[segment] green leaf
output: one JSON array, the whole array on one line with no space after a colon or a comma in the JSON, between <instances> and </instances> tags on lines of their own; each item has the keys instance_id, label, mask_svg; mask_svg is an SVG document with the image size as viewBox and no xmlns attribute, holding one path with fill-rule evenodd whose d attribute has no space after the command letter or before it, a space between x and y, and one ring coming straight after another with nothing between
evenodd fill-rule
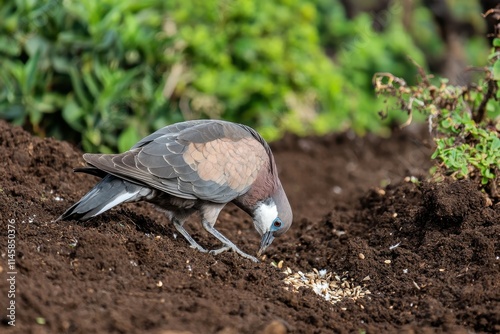
<instances>
[{"instance_id":1,"label":"green leaf","mask_svg":"<svg viewBox=\"0 0 500 334\"><path fill-rule=\"evenodd\" d=\"M63 110L62 115L65 121L74 129L80 132L84 129L82 122L82 117L84 113L83 111L77 103L71 98L71 100L65 105Z\"/></svg>"},{"instance_id":2,"label":"green leaf","mask_svg":"<svg viewBox=\"0 0 500 334\"><path fill-rule=\"evenodd\" d=\"M36 80L38 72L38 65L41 53L41 49L38 49L32 57L30 57L26 64L25 68L25 72L24 93L27 94L27 95L31 93L33 88L36 83Z\"/></svg>"},{"instance_id":3,"label":"green leaf","mask_svg":"<svg viewBox=\"0 0 500 334\"><path fill-rule=\"evenodd\" d=\"M496 137L495 137L493 138L492 139L491 148L492 152L497 153L495 154L500 155L500 138Z\"/></svg>"},{"instance_id":4,"label":"green leaf","mask_svg":"<svg viewBox=\"0 0 500 334\"><path fill-rule=\"evenodd\" d=\"M29 119L32 125L38 126L42 118L42 111L38 108L34 107L36 108L32 108L29 112Z\"/></svg>"},{"instance_id":5,"label":"green leaf","mask_svg":"<svg viewBox=\"0 0 500 334\"><path fill-rule=\"evenodd\" d=\"M441 123L441 126L446 129L450 128L451 126L452 128L453 123L451 119L450 118L446 118L448 119L444 119Z\"/></svg>"},{"instance_id":6,"label":"green leaf","mask_svg":"<svg viewBox=\"0 0 500 334\"><path fill-rule=\"evenodd\" d=\"M494 47L500 47L500 38L494 38L493 41L493 43L492 43Z\"/></svg>"},{"instance_id":7,"label":"green leaf","mask_svg":"<svg viewBox=\"0 0 500 334\"><path fill-rule=\"evenodd\" d=\"M94 73L92 72L86 72L82 73L82 78L84 82L86 87L90 93L94 98L98 98L102 90L99 86L98 83L94 77Z\"/></svg>"},{"instance_id":8,"label":"green leaf","mask_svg":"<svg viewBox=\"0 0 500 334\"><path fill-rule=\"evenodd\" d=\"M10 36L0 36L0 51L5 54L12 57L19 57L21 50L19 43L13 38Z\"/></svg>"},{"instance_id":9,"label":"green leaf","mask_svg":"<svg viewBox=\"0 0 500 334\"><path fill-rule=\"evenodd\" d=\"M71 66L69 72L73 89L78 100L82 105L85 108L90 110L91 108L91 103L87 97L87 95L85 92L84 87L82 83L80 70L75 66Z\"/></svg>"},{"instance_id":10,"label":"green leaf","mask_svg":"<svg viewBox=\"0 0 500 334\"><path fill-rule=\"evenodd\" d=\"M462 165L460 169L462 176L464 176L464 177L468 175L468 169L466 165Z\"/></svg>"},{"instance_id":11,"label":"green leaf","mask_svg":"<svg viewBox=\"0 0 500 334\"><path fill-rule=\"evenodd\" d=\"M494 64L493 67L493 80L497 80L496 81L500 80L500 59L497 59Z\"/></svg>"},{"instance_id":12,"label":"green leaf","mask_svg":"<svg viewBox=\"0 0 500 334\"><path fill-rule=\"evenodd\" d=\"M54 56L51 60L55 70L62 73L69 73L70 69L70 64L68 59L60 56Z\"/></svg>"}]
</instances>

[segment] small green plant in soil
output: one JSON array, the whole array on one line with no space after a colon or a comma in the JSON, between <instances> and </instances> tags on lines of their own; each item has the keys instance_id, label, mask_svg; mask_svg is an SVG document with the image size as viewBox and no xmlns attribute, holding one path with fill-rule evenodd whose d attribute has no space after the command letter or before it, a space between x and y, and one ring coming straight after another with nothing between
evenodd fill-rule
<instances>
[{"instance_id":1,"label":"small green plant in soil","mask_svg":"<svg viewBox=\"0 0 500 334\"><path fill-rule=\"evenodd\" d=\"M457 179L468 178L476 181L479 187L495 200L499 200L500 174L500 112L498 82L500 78L500 35L493 40L493 48L489 58L489 65L481 70L483 75L477 82L466 86L450 85L446 79L436 79L419 67L419 83L413 86L407 85L405 81L389 73L375 73L373 80L377 94L394 97L400 110L407 112L409 117L407 124L411 122L414 111L422 113L427 117L429 129L433 136L436 147L431 159L436 159L436 165L431 172L437 177L450 176Z\"/></svg>"}]
</instances>

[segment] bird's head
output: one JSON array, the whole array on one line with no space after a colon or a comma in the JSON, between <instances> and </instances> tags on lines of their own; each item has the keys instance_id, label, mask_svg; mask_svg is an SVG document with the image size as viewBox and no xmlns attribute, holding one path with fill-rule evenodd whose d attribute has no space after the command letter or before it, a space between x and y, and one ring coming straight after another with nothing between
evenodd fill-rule
<instances>
[{"instance_id":1,"label":"bird's head","mask_svg":"<svg viewBox=\"0 0 500 334\"><path fill-rule=\"evenodd\" d=\"M275 237L277 237L285 233L290 227L292 223L293 217L291 208L283 189L280 184L277 190L272 196L268 197L263 200L258 202L252 213L254 225L256 229L262 237L259 251L256 255L261 256L273 241Z\"/></svg>"}]
</instances>

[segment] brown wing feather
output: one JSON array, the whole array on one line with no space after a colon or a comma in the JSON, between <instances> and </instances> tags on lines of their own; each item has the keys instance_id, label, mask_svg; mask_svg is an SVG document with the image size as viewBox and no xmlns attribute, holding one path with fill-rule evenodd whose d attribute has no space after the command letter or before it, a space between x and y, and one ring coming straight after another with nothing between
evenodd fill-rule
<instances>
[{"instance_id":1,"label":"brown wing feather","mask_svg":"<svg viewBox=\"0 0 500 334\"><path fill-rule=\"evenodd\" d=\"M141 141L130 151L114 155L92 154L85 154L84 159L91 165L114 175L122 177L133 182L138 182L181 198L193 199L198 198L220 203L228 202L246 192L256 179L261 168L271 168L266 143L257 139L246 127L227 122L217 121L195 121L189 126L182 126L176 125L176 129L161 129L158 136L150 135L151 141L147 142Z\"/></svg>"}]
</instances>

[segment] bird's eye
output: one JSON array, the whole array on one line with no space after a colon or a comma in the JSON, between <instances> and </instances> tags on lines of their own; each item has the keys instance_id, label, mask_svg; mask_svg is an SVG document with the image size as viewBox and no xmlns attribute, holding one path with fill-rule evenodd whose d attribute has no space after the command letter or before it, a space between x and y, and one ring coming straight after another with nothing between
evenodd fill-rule
<instances>
[{"instance_id":1,"label":"bird's eye","mask_svg":"<svg viewBox=\"0 0 500 334\"><path fill-rule=\"evenodd\" d=\"M273 226L278 228L281 227L282 223L280 220L276 220L275 222L274 220Z\"/></svg>"}]
</instances>

